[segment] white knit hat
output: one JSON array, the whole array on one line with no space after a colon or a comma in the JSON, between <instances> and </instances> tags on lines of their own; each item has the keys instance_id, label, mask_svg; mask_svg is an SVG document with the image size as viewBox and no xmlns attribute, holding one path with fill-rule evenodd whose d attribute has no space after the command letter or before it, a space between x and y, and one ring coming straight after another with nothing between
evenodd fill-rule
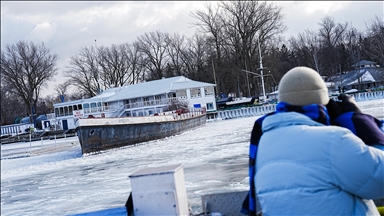
<instances>
[{"instance_id":1,"label":"white knit hat","mask_svg":"<svg viewBox=\"0 0 384 216\"><path fill-rule=\"evenodd\" d=\"M295 67L287 72L282 78L279 84L278 91L278 102L285 102L291 105L302 106L313 104L321 104L326 105L329 101L328 89L327 88L319 73L312 69L307 67Z\"/></svg>"}]
</instances>

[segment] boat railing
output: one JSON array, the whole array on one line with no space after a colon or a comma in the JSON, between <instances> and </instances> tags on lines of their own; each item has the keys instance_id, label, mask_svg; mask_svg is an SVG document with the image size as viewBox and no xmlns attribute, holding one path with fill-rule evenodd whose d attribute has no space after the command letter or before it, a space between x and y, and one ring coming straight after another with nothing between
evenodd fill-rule
<instances>
[{"instance_id":1,"label":"boat railing","mask_svg":"<svg viewBox=\"0 0 384 216\"><path fill-rule=\"evenodd\" d=\"M197 108L193 109L190 109L189 112L185 113L177 114L179 113L174 113L172 114L175 120L179 120L186 119L202 115L206 112L204 108Z\"/></svg>"},{"instance_id":2,"label":"boat railing","mask_svg":"<svg viewBox=\"0 0 384 216\"><path fill-rule=\"evenodd\" d=\"M125 110L125 106L121 105L120 106L117 110L113 116L114 117L119 117L123 114Z\"/></svg>"},{"instance_id":3,"label":"boat railing","mask_svg":"<svg viewBox=\"0 0 384 216\"><path fill-rule=\"evenodd\" d=\"M161 99L146 101L141 101L139 102L126 104L124 105L125 109L137 108L142 107L152 106L161 105L165 105L169 104L173 101L177 100L177 98L169 98L167 99Z\"/></svg>"},{"instance_id":4,"label":"boat railing","mask_svg":"<svg viewBox=\"0 0 384 216\"><path fill-rule=\"evenodd\" d=\"M115 112L118 108L118 106L114 105L110 106L96 107L87 108L84 108L84 114L96 113L101 112Z\"/></svg>"}]
</instances>

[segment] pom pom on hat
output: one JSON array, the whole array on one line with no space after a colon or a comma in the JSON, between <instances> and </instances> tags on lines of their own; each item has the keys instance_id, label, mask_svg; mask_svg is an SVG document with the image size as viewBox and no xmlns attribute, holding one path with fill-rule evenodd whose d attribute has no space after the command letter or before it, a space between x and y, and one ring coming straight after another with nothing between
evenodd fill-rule
<instances>
[{"instance_id":1,"label":"pom pom on hat","mask_svg":"<svg viewBox=\"0 0 384 216\"><path fill-rule=\"evenodd\" d=\"M313 104L321 104L326 105L329 101L328 89L327 88L319 73L312 69L307 67L295 67L287 72L282 78L279 84L278 91L278 102L285 102L291 105L302 106Z\"/></svg>"}]
</instances>

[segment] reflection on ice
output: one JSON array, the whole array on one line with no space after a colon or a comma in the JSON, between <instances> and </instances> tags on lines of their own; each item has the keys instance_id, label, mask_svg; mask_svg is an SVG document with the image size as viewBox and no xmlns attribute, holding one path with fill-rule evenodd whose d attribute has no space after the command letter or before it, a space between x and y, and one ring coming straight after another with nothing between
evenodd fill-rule
<instances>
[{"instance_id":1,"label":"reflection on ice","mask_svg":"<svg viewBox=\"0 0 384 216\"><path fill-rule=\"evenodd\" d=\"M81 155L80 145L74 145L60 151L34 156L5 160L1 160L1 215L69 215L113 209L121 213L131 189L129 175L140 168L180 164L184 164L185 182L189 201L195 213L200 213L201 195L211 193L244 190L248 190L248 144L253 124L257 117L249 117L229 120L208 122L205 126L200 127L176 136L127 147L107 151L101 154L87 155ZM362 110L382 119L384 118L384 100L358 102ZM15 147L24 148L27 155L29 150L29 143L1 145L3 155L11 153ZM33 144L36 150L41 144L38 142ZM68 137L68 142L76 142Z\"/></svg>"}]
</instances>

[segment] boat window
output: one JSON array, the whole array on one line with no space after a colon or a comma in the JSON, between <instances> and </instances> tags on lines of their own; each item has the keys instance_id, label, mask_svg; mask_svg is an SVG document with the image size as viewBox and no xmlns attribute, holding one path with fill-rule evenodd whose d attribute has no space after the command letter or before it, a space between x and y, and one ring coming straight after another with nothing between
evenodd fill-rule
<instances>
[{"instance_id":1,"label":"boat window","mask_svg":"<svg viewBox=\"0 0 384 216\"><path fill-rule=\"evenodd\" d=\"M83 107L84 109L89 108L89 104L88 103L84 103L86 104L83 104Z\"/></svg>"},{"instance_id":2,"label":"boat window","mask_svg":"<svg viewBox=\"0 0 384 216\"><path fill-rule=\"evenodd\" d=\"M64 112L65 116L69 115L68 112L68 107L64 107Z\"/></svg>"},{"instance_id":3,"label":"boat window","mask_svg":"<svg viewBox=\"0 0 384 216\"><path fill-rule=\"evenodd\" d=\"M91 103L90 106L91 104L91 108L92 108L96 107L96 103Z\"/></svg>"},{"instance_id":4,"label":"boat window","mask_svg":"<svg viewBox=\"0 0 384 216\"><path fill-rule=\"evenodd\" d=\"M79 110L82 110L82 104L79 104L78 107Z\"/></svg>"},{"instance_id":5,"label":"boat window","mask_svg":"<svg viewBox=\"0 0 384 216\"><path fill-rule=\"evenodd\" d=\"M73 105L73 110L78 110L78 109L77 105Z\"/></svg>"},{"instance_id":6,"label":"boat window","mask_svg":"<svg viewBox=\"0 0 384 216\"><path fill-rule=\"evenodd\" d=\"M101 107L101 102L98 102L97 105L97 107Z\"/></svg>"},{"instance_id":7,"label":"boat window","mask_svg":"<svg viewBox=\"0 0 384 216\"><path fill-rule=\"evenodd\" d=\"M73 111L73 107L71 106L69 106L69 113L67 114L72 115Z\"/></svg>"},{"instance_id":8,"label":"boat window","mask_svg":"<svg viewBox=\"0 0 384 216\"><path fill-rule=\"evenodd\" d=\"M59 109L57 108L55 108L54 111L56 117L59 117Z\"/></svg>"}]
</instances>

